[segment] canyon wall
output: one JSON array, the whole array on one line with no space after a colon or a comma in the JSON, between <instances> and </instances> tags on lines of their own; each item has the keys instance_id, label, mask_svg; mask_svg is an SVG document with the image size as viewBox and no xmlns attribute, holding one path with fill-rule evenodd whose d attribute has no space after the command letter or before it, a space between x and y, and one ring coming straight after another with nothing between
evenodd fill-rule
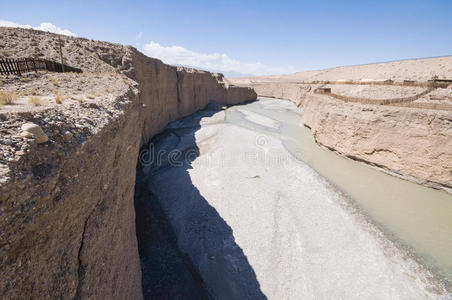
<instances>
[{"instance_id":1,"label":"canyon wall","mask_svg":"<svg viewBox=\"0 0 452 300\"><path fill-rule=\"evenodd\" d=\"M316 142L347 157L372 165L409 180L451 192L452 186L452 86L448 80L432 86L432 79L451 79L452 56L439 58L424 59L356 66L332 68L324 70L303 72L287 75L227 79L232 83L253 88L259 96L287 99L297 104L303 110L303 121L306 126L310 127ZM328 88L332 92L320 94L314 91L320 87ZM353 99L355 103L340 99ZM400 99L393 104L392 99Z\"/></svg>"},{"instance_id":2,"label":"canyon wall","mask_svg":"<svg viewBox=\"0 0 452 300\"><path fill-rule=\"evenodd\" d=\"M158 60L150 58L131 48L133 58L131 62L134 72L128 75L139 83L142 93L141 97L144 105L142 112L144 120L142 139L146 142L151 137L160 131L170 122L188 115L203 108L211 101L215 101L221 104L228 105L237 104L249 100L254 100L257 96L253 89L229 85L224 79L222 74L214 73L188 68L168 66Z\"/></svg>"},{"instance_id":3,"label":"canyon wall","mask_svg":"<svg viewBox=\"0 0 452 300\"><path fill-rule=\"evenodd\" d=\"M403 107L403 103L396 106L373 105L358 103L349 103L332 98L325 95L317 95L313 92L320 84L305 85L272 83L270 84L255 84L249 85L255 89L259 96L279 98L289 100L297 104L303 111L303 123L310 128L317 143L350 158L366 163L415 182L450 192L452 191L452 112L444 110L420 109L413 107Z\"/></svg>"},{"instance_id":4,"label":"canyon wall","mask_svg":"<svg viewBox=\"0 0 452 300\"><path fill-rule=\"evenodd\" d=\"M170 122L204 108L211 100L226 105L256 99L253 89L230 86L223 81L222 75L197 70L166 65L158 60L147 57L131 47L62 36L65 45L72 45L72 53L89 53L90 64L68 57L73 66L83 68L82 78L112 72L121 88L119 93L111 94L109 86L105 86L105 102L86 101L68 105L34 108L29 111L0 112L1 125L0 154L0 224L2 228L0 235L0 293L4 299L44 299L142 299L141 273L135 228L135 214L133 201L137 159L140 146ZM25 49L31 35L40 40L57 40L57 35L43 32L1 28L3 39L17 39ZM28 121L38 124L49 137L49 142L37 144L36 140L20 138L21 126ZM8 88L13 79L6 78L4 87ZM53 52L48 52L46 58L52 59ZM12 57L19 53L11 52Z\"/></svg>"},{"instance_id":5,"label":"canyon wall","mask_svg":"<svg viewBox=\"0 0 452 300\"><path fill-rule=\"evenodd\" d=\"M311 94L305 101L303 108L303 121L306 126L310 127L316 141L320 144L350 158L368 163L420 183L439 188L452 189L452 114L446 111L422 110L400 107L369 105L357 103L347 103L330 98Z\"/></svg>"},{"instance_id":6,"label":"canyon wall","mask_svg":"<svg viewBox=\"0 0 452 300\"><path fill-rule=\"evenodd\" d=\"M259 83L255 84L250 85L256 92L259 96L290 100L290 101L294 102L297 106L301 106L303 104L303 100L307 97L307 95L315 89L317 85L302 85L294 83Z\"/></svg>"}]
</instances>

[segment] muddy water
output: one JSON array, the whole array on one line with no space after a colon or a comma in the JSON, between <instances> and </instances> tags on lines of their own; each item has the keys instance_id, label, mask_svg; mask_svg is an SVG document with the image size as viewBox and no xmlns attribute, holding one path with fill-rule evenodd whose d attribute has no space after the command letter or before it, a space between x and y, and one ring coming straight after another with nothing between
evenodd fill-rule
<instances>
[{"instance_id":1,"label":"muddy water","mask_svg":"<svg viewBox=\"0 0 452 300\"><path fill-rule=\"evenodd\" d=\"M267 135L274 135L281 139L288 151L299 159L305 162L344 192L394 240L404 246L422 262L442 277L450 288L452 280L452 195L445 192L426 187L389 175L358 162L347 159L321 147L316 144L309 130L302 125L302 116L291 102L266 98L260 100L244 106L237 106L230 108L226 111L226 121L244 127L259 131ZM264 118L268 124L258 125L252 119Z\"/></svg>"}]
</instances>

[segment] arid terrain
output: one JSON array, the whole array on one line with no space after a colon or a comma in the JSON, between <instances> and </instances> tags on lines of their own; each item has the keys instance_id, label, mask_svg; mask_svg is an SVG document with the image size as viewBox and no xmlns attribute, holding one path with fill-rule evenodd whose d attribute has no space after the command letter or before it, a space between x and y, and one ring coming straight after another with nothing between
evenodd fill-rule
<instances>
[{"instance_id":1,"label":"arid terrain","mask_svg":"<svg viewBox=\"0 0 452 300\"><path fill-rule=\"evenodd\" d=\"M143 262L145 293L151 300L153 293L162 296L169 290L175 299L183 298L198 299L185 296L190 287L206 292L215 299L441 299L447 292L429 271L415 261L409 252L398 247L386 238L382 232L348 201L348 197L318 173L311 167L316 165L305 157L319 151L320 156L313 158L342 170L330 170L344 174L358 172L350 180L357 185L363 184L360 178L370 175L354 168L356 163L316 146L300 121L299 109L292 102L276 99L260 99L252 103L230 107L225 110L205 110L171 124L149 144L151 159L139 162L137 202L140 208L137 213L139 235L147 237L139 239L140 252L145 258ZM166 231L167 236L172 234L180 252L179 257L168 250L169 246L152 232ZM385 201L385 195L369 187L369 191L376 201ZM289 151L311 147L311 150L300 152L301 156L293 156ZM190 155L191 160L175 159L173 155L176 150L184 157ZM196 284L193 277L188 270L194 271L203 280ZM374 173L395 179L372 169ZM190 265L178 263L185 259ZM392 189L390 182L384 188ZM346 165L336 164L338 159ZM377 190L382 186L376 181ZM392 211L398 210L394 204Z\"/></svg>"},{"instance_id":2,"label":"arid terrain","mask_svg":"<svg viewBox=\"0 0 452 300\"><path fill-rule=\"evenodd\" d=\"M420 183L447 190L452 188L452 113L452 57L432 58L334 68L325 70L301 72L289 75L237 78L229 79L233 84L252 87L261 96L280 98L294 101L303 111L303 121L311 130L318 143L347 157L367 163L395 175Z\"/></svg>"},{"instance_id":3,"label":"arid terrain","mask_svg":"<svg viewBox=\"0 0 452 300\"><path fill-rule=\"evenodd\" d=\"M24 29L0 27L1 56L9 59L28 57L60 61L59 44L61 39L65 64L82 69L83 73L58 73L42 71L27 73L22 76L6 75L0 77L0 222L2 229L0 237L0 293L4 299L40 299L47 298L70 299L142 299L141 274L135 229L135 215L133 199L138 151L141 144L163 129L166 124L203 108L212 100L224 105L256 99L256 94L250 89L230 86L223 81L222 75L186 68L165 65L159 60L147 57L132 47Z\"/></svg>"},{"instance_id":4,"label":"arid terrain","mask_svg":"<svg viewBox=\"0 0 452 300\"><path fill-rule=\"evenodd\" d=\"M264 76L241 78L234 79L234 82L240 83L255 82L253 83L264 82L298 82L331 81L377 81L392 80L396 82L402 82L405 80L420 82L424 82L436 77L445 79L450 78L452 71L452 57L440 57L436 58L415 59L373 64L338 67L322 70L299 72L293 74L285 75Z\"/></svg>"},{"instance_id":5,"label":"arid terrain","mask_svg":"<svg viewBox=\"0 0 452 300\"><path fill-rule=\"evenodd\" d=\"M64 64L81 69L81 73L40 70L17 75L0 75L0 295L6 299L253 299L336 298L357 299L439 299L450 297L452 270L449 242L452 182L452 56L338 68L287 75L225 79L222 74L169 65L147 56L133 47L27 29L0 27L0 58L40 58L61 62L60 45Z\"/></svg>"}]
</instances>

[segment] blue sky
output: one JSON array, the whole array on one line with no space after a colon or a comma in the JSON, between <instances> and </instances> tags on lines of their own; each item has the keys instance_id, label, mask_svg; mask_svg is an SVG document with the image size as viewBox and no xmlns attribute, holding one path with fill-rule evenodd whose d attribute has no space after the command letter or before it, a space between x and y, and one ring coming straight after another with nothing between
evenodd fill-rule
<instances>
[{"instance_id":1,"label":"blue sky","mask_svg":"<svg viewBox=\"0 0 452 300\"><path fill-rule=\"evenodd\" d=\"M132 45L149 55L156 56L169 63L189 65L227 73L262 74L290 73L298 71L410 58L452 55L452 0L370 1L279 1L253 0L203 1L199 0L185 1L45 1L10 1L0 0L0 25L6 21L54 31L54 27L48 24L41 27L41 23L50 23L59 28L68 30L78 36Z\"/></svg>"}]
</instances>

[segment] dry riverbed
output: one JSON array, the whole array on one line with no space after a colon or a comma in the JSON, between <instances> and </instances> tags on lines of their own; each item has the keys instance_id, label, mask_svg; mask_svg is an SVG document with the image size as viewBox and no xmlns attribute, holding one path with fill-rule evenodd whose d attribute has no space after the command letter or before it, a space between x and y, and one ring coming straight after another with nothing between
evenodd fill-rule
<instances>
[{"instance_id":1,"label":"dry riverbed","mask_svg":"<svg viewBox=\"0 0 452 300\"><path fill-rule=\"evenodd\" d=\"M224 111L207 110L171 124L142 151L141 163L138 173L138 196L135 204L140 208L137 220L140 252L144 275L144 290L162 296L189 290L218 299L264 298L275 299L437 299L446 295L445 289L429 271L407 255L386 238L383 233L351 204L347 197L304 162L290 154L280 136L282 129L288 124L257 112L249 104ZM156 226L147 209L155 206L159 208L164 229L171 233L171 242L159 247L146 240L148 226ZM152 270L156 265L167 264L164 253L171 253L185 263L172 264L163 280L152 280ZM288 120L299 113L294 104L282 101L267 102L266 109L288 114ZM176 286L164 282L165 278L180 283ZM296 126L302 128L301 115Z\"/></svg>"}]
</instances>

